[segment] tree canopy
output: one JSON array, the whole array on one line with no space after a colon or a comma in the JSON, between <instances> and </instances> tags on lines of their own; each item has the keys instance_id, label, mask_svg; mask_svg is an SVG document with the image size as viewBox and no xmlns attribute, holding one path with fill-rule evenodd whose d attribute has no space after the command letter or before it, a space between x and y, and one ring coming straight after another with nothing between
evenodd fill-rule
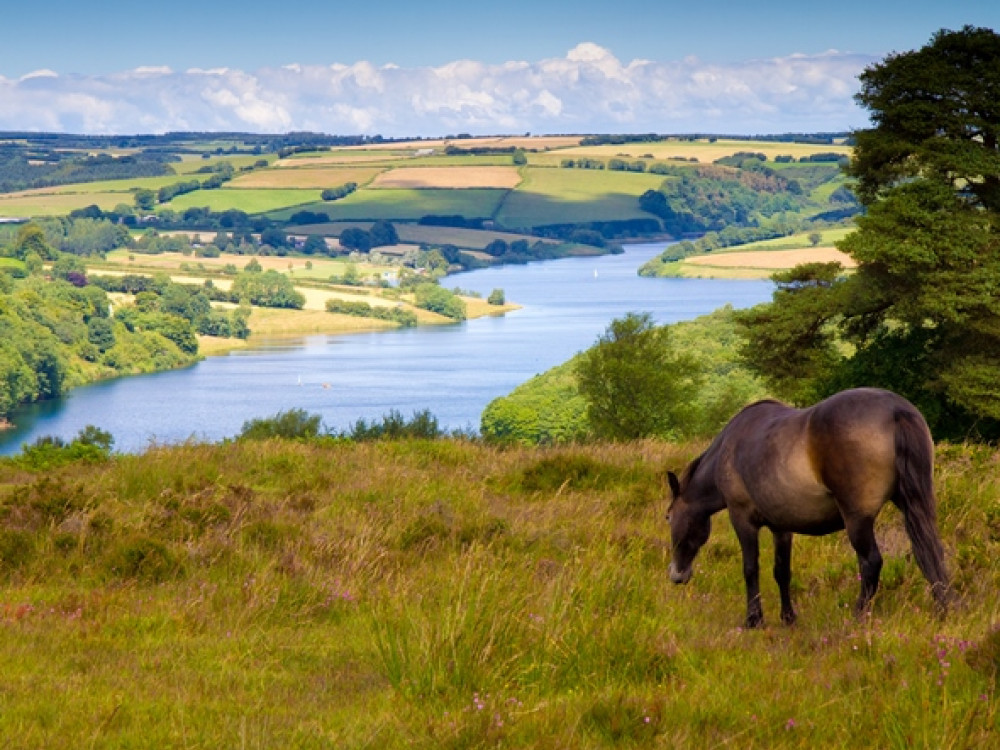
<instances>
[{"instance_id":1,"label":"tree canopy","mask_svg":"<svg viewBox=\"0 0 1000 750\"><path fill-rule=\"evenodd\" d=\"M749 339L747 359L782 395L799 403L848 386L869 385L891 388L910 398L921 408L939 436L963 437L971 433L1000 438L1000 395L996 375L1000 370L1000 81L1000 37L993 30L967 27L957 31L940 31L920 50L892 55L863 72L857 101L871 112L872 127L855 133L856 149L847 170L857 181L856 191L866 209L855 230L838 245L858 262L857 272L846 276L828 267L804 267L782 277L772 303L740 315Z\"/></svg>"},{"instance_id":2,"label":"tree canopy","mask_svg":"<svg viewBox=\"0 0 1000 750\"><path fill-rule=\"evenodd\" d=\"M671 345L669 328L655 326L649 314L628 313L624 318L613 320L594 347L583 354L576 364L577 387L587 403L587 417L596 436L611 439L632 439L652 436L677 437L681 426L687 422L699 383L699 370L693 358L675 351Z\"/></svg>"}]
</instances>

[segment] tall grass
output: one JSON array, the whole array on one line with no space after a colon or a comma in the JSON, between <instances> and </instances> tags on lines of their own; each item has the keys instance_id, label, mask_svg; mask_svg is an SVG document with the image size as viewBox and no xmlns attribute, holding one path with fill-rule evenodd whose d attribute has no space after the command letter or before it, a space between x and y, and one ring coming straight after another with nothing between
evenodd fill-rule
<instances>
[{"instance_id":1,"label":"tall grass","mask_svg":"<svg viewBox=\"0 0 1000 750\"><path fill-rule=\"evenodd\" d=\"M858 584L856 561L843 535L796 539L792 578L801 621L792 629L778 624L776 587L764 581L765 629L742 631L743 593L739 545L722 515L687 587L671 587L665 576L669 547L662 496L664 471L681 467L701 448L652 442L553 449L500 449L460 440L258 440L152 448L142 455L32 470L15 460L0 460L0 734L6 747L450 747L978 747L996 744L1000 722L995 703L999 656L1000 454L988 447L939 446L940 523L961 605L945 619L936 618L930 594L911 557L898 512L887 508L877 528L886 563L873 615L860 621L850 615Z\"/></svg>"}]
</instances>

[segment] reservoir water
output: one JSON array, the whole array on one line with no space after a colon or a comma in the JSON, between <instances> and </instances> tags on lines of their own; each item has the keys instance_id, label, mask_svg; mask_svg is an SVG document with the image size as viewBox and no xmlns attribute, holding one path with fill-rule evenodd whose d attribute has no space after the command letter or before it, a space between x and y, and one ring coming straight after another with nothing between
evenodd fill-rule
<instances>
[{"instance_id":1,"label":"reservoir water","mask_svg":"<svg viewBox=\"0 0 1000 750\"><path fill-rule=\"evenodd\" d=\"M255 348L207 359L183 370L117 379L75 389L61 399L27 407L12 415L17 428L0 433L0 454L11 454L46 434L69 440L89 423L112 433L119 452L140 452L150 445L195 440L215 441L238 434L245 421L296 408L321 415L326 428L347 429L360 418L375 421L394 408L408 418L416 411L429 409L445 429L478 429L480 413L491 400L592 345L612 320L629 312L649 312L659 324L691 319L729 303L743 308L769 299L774 286L768 281L639 278L637 268L664 249L666 242L628 245L624 254L485 269L447 277L443 285L488 294L495 288L503 288L507 299L524 307L502 316L472 320L459 324L336 336L316 336L255 342Z\"/></svg>"}]
</instances>

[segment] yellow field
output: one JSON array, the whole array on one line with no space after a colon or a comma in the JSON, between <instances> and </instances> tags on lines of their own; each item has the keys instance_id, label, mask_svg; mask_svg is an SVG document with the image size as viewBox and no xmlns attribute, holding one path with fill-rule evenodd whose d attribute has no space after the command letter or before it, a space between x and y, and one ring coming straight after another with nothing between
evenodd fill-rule
<instances>
[{"instance_id":1,"label":"yellow field","mask_svg":"<svg viewBox=\"0 0 1000 750\"><path fill-rule=\"evenodd\" d=\"M569 158L575 155L596 158L609 158L617 156L636 158L649 155L657 159L681 158L686 159L695 158L702 163L711 163L717 159L742 151L765 154L770 162L778 155L789 155L799 159L803 156L819 153L838 153L848 156L852 149L845 145L782 143L719 139L713 143L703 139L695 141L671 140L626 144L616 144L571 148L560 152L560 157Z\"/></svg>"},{"instance_id":2,"label":"yellow field","mask_svg":"<svg viewBox=\"0 0 1000 750\"><path fill-rule=\"evenodd\" d=\"M809 262L839 262L847 269L856 268L856 262L849 256L830 246L822 246L787 250L720 252L688 258L671 265L671 276L687 278L766 279L776 272L792 268L797 265Z\"/></svg>"},{"instance_id":3,"label":"yellow field","mask_svg":"<svg viewBox=\"0 0 1000 750\"><path fill-rule=\"evenodd\" d=\"M484 166L480 167L408 167L393 169L379 174L372 183L373 188L419 189L434 188L491 188L512 189L520 183L521 177L516 167L510 166Z\"/></svg>"},{"instance_id":4,"label":"yellow field","mask_svg":"<svg viewBox=\"0 0 1000 750\"><path fill-rule=\"evenodd\" d=\"M361 150L392 150L407 149L411 150L434 149L442 149L448 146L465 149L489 147L490 148L505 148L512 147L533 150L543 150L578 146L583 136L559 135L557 136L488 136L464 139L437 139L377 144L367 144L363 146L348 147L344 150L356 149Z\"/></svg>"},{"instance_id":5,"label":"yellow field","mask_svg":"<svg viewBox=\"0 0 1000 750\"><path fill-rule=\"evenodd\" d=\"M382 170L374 167L341 167L319 168L311 166L283 169L273 169L250 172L235 178L227 185L231 189L282 188L322 189L339 187L349 182L365 185Z\"/></svg>"},{"instance_id":6,"label":"yellow field","mask_svg":"<svg viewBox=\"0 0 1000 750\"><path fill-rule=\"evenodd\" d=\"M756 251L717 253L689 258L683 261L688 264L713 267L747 268L764 269L771 271L789 268L808 262L840 262L844 267L851 268L856 267L855 261L848 255L832 247L816 247L790 250Z\"/></svg>"},{"instance_id":7,"label":"yellow field","mask_svg":"<svg viewBox=\"0 0 1000 750\"><path fill-rule=\"evenodd\" d=\"M97 205L103 210L109 211L122 203L131 204L131 196L123 193L58 193L50 191L32 191L28 193L0 195L0 216L34 217L39 216L65 215L76 209L81 209L91 205Z\"/></svg>"}]
</instances>

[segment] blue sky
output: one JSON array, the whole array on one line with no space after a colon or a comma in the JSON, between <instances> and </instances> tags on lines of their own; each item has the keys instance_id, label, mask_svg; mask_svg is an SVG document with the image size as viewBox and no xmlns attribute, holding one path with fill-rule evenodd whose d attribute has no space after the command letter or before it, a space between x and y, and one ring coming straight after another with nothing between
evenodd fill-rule
<instances>
[{"instance_id":1,"label":"blue sky","mask_svg":"<svg viewBox=\"0 0 1000 750\"><path fill-rule=\"evenodd\" d=\"M277 132L298 129L391 135L440 135L449 132L783 132L795 130L840 130L866 124L852 100L858 72L887 53L919 48L939 29L973 25L1000 28L1000 3L989 0L842 0L828 3L641 0L554 2L519 0L485 4L453 0L344 2L299 0L229 2L178 0L166 4L53 0L39 4L18 3L0 13L0 129L59 130L78 132L160 132L179 129L229 129Z\"/></svg>"}]
</instances>

